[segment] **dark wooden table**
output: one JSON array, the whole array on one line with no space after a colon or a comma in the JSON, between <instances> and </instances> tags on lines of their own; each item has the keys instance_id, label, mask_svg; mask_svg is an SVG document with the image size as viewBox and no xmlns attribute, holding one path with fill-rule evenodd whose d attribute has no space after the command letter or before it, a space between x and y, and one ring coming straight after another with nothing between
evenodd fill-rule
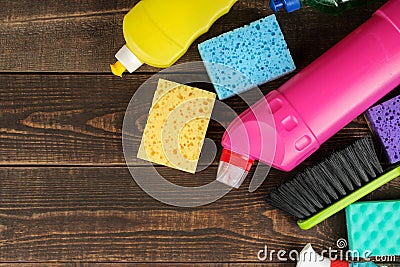
<instances>
[{"instance_id":1,"label":"dark wooden table","mask_svg":"<svg viewBox=\"0 0 400 267\"><path fill-rule=\"evenodd\" d=\"M260 189L253 193L247 192L248 179L245 185L212 204L196 208L177 208L163 204L151 198L136 185L125 164L121 142L123 116L131 97L140 85L159 70L145 65L135 73L121 79L110 74L109 66L114 60L114 54L124 43L122 32L122 18L138 1L85 0L81 1L12 1L0 0L0 246L0 266L15 266L22 262L26 266L44 265L49 266L91 265L96 266L257 266L269 263L269 266L294 266L294 263L281 263L277 259L260 263L256 253L266 245L271 249L299 250L308 242L312 242L318 250L336 246L337 239L346 237L344 214L340 213L309 231L300 231L293 218L273 209L263 201L266 193L292 175L273 170ZM281 12L277 16L299 71L363 22L378 8L377 4L350 11L339 17L333 17L315 12L307 8L292 14ZM217 21L210 31L199 39L178 63L200 60L196 46L200 42L270 14L267 1L240 0L229 14ZM299 168L310 165L331 151L369 132L366 123L360 116L329 141ZM197 185L214 180L217 166L217 161L194 179L190 174L177 176L176 171L165 168L159 168L171 182ZM399 198L400 181L396 180L370 195L372 199ZM219 144L224 129L212 122L207 135ZM276 88L293 75L261 86L264 93ZM225 101L238 112L247 108L237 97ZM144 118L137 122L138 139L145 123ZM147 167L143 166L136 170L145 172Z\"/></svg>"}]
</instances>

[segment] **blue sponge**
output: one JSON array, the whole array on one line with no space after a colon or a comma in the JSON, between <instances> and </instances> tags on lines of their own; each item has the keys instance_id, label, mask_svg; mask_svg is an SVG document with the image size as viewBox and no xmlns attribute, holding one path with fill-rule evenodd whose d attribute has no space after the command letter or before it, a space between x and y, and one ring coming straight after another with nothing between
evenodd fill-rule
<instances>
[{"instance_id":1,"label":"blue sponge","mask_svg":"<svg viewBox=\"0 0 400 267\"><path fill-rule=\"evenodd\" d=\"M346 209L347 226L348 232L349 247L351 251L358 251L359 255L363 255L364 251L369 251L372 253L368 256L391 256L400 255L400 236L399 232L400 226L400 200L395 201L383 201L361 202L350 205Z\"/></svg>"},{"instance_id":2,"label":"blue sponge","mask_svg":"<svg viewBox=\"0 0 400 267\"><path fill-rule=\"evenodd\" d=\"M278 78L295 70L295 65L289 51L282 32L274 14L250 24L201 43L198 47L201 56L211 80L220 99L224 99L248 90L256 86Z\"/></svg>"}]
</instances>

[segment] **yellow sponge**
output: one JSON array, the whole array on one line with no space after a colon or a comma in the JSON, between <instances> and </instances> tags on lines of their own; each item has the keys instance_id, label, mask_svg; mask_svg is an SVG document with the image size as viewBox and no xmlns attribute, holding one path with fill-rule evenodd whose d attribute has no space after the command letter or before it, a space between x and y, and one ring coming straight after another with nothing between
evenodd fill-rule
<instances>
[{"instance_id":1,"label":"yellow sponge","mask_svg":"<svg viewBox=\"0 0 400 267\"><path fill-rule=\"evenodd\" d=\"M208 126L216 97L214 93L169 81L160 79L155 93L140 147L138 153L138 158L191 173L195 173L201 150Z\"/></svg>"}]
</instances>

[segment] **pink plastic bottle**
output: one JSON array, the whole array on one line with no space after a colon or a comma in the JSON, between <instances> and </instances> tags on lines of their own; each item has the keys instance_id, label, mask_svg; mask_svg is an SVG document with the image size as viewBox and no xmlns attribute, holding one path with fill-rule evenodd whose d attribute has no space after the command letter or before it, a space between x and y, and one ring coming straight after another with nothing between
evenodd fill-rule
<instances>
[{"instance_id":1,"label":"pink plastic bottle","mask_svg":"<svg viewBox=\"0 0 400 267\"><path fill-rule=\"evenodd\" d=\"M278 89L270 93L247 110L231 123L223 137L222 144L224 149L216 179L233 187L239 187L255 159L284 171L290 171L303 161L319 148L321 144L331 137L355 118L400 84L400 0L391 0L381 8L365 23Z\"/></svg>"}]
</instances>

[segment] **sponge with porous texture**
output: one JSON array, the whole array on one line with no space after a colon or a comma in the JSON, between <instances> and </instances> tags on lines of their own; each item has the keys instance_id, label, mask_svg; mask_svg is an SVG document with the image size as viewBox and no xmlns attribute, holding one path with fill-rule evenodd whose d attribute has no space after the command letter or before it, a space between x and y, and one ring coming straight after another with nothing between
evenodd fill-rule
<instances>
[{"instance_id":1,"label":"sponge with porous texture","mask_svg":"<svg viewBox=\"0 0 400 267\"><path fill-rule=\"evenodd\" d=\"M346 217L348 233L349 247L351 251L360 253L358 255L362 256L367 250L371 254L366 256L400 256L400 237L399 233L400 225L400 200L394 200L392 201L375 201L354 203L346 208Z\"/></svg>"},{"instance_id":2,"label":"sponge with porous texture","mask_svg":"<svg viewBox=\"0 0 400 267\"><path fill-rule=\"evenodd\" d=\"M207 91L166 80L160 78L153 100L137 156L139 158L148 161L191 173L195 173L206 133L214 105L216 94Z\"/></svg>"},{"instance_id":3,"label":"sponge with porous texture","mask_svg":"<svg viewBox=\"0 0 400 267\"><path fill-rule=\"evenodd\" d=\"M400 161L400 95L381 104L375 106L369 109L366 113L366 118L369 123L371 129L377 137L378 136L381 142L384 147L385 151L391 165Z\"/></svg>"},{"instance_id":4,"label":"sponge with porous texture","mask_svg":"<svg viewBox=\"0 0 400 267\"><path fill-rule=\"evenodd\" d=\"M231 31L199 44L199 51L208 73L213 84L220 99L224 99L246 91L256 86L278 78L295 70L295 65L289 51L282 32L276 19L275 14L254 22L249 25Z\"/></svg>"}]
</instances>

